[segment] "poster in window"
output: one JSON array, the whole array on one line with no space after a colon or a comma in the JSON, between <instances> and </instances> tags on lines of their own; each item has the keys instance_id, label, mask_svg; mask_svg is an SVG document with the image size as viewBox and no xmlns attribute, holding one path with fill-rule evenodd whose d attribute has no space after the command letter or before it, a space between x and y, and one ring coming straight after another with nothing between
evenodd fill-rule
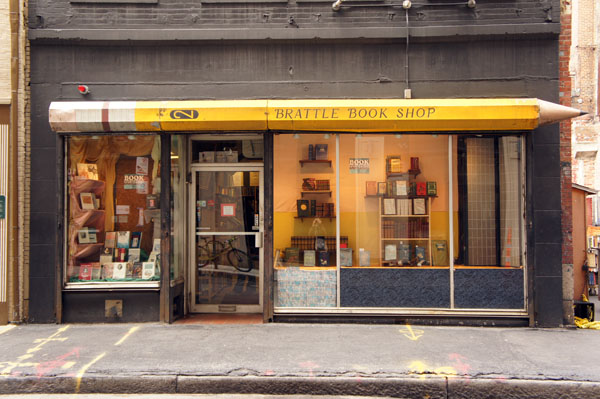
<instances>
[{"instance_id":1,"label":"poster in window","mask_svg":"<svg viewBox=\"0 0 600 399\"><path fill-rule=\"evenodd\" d=\"M236 213L236 204L234 203L224 203L226 204L221 204L221 216L224 217L235 217Z\"/></svg>"}]
</instances>

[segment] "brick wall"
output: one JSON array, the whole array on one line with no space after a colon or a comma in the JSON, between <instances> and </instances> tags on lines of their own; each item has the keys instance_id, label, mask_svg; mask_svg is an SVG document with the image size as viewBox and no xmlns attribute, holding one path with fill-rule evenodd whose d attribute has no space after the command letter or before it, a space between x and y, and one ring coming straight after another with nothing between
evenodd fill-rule
<instances>
[{"instance_id":1,"label":"brick wall","mask_svg":"<svg viewBox=\"0 0 600 399\"><path fill-rule=\"evenodd\" d=\"M573 324L573 311L572 307L573 287L573 254L572 231L572 194L571 161L571 121L562 121L560 125L560 152L561 174L561 203L562 212L561 216L562 240L563 299L563 323L568 324ZM561 33L559 37L559 96L561 105L571 106L571 78L569 68L571 41L571 34L572 22L570 5L563 4L561 19Z\"/></svg>"}]
</instances>

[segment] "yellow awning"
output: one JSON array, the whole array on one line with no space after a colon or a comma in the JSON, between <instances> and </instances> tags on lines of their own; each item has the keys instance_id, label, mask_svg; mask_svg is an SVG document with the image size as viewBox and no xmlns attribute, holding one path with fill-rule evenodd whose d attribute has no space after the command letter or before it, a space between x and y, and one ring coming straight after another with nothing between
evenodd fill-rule
<instances>
[{"instance_id":1,"label":"yellow awning","mask_svg":"<svg viewBox=\"0 0 600 399\"><path fill-rule=\"evenodd\" d=\"M50 125L55 132L149 132L268 131L392 132L429 131L485 131L530 130L543 123L551 123L581 115L579 110L535 99L310 99L300 100L220 100L190 101L78 102L53 102L50 107Z\"/></svg>"}]
</instances>

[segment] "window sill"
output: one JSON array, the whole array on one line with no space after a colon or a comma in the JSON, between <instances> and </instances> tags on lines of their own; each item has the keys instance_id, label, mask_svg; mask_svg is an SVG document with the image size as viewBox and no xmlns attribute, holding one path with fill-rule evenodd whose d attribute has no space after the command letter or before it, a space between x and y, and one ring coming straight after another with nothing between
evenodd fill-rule
<instances>
[{"instance_id":1,"label":"window sill","mask_svg":"<svg viewBox=\"0 0 600 399\"><path fill-rule=\"evenodd\" d=\"M160 290L160 281L134 282L70 282L65 284L63 290L68 291L85 291L100 290L104 291L131 290Z\"/></svg>"}]
</instances>

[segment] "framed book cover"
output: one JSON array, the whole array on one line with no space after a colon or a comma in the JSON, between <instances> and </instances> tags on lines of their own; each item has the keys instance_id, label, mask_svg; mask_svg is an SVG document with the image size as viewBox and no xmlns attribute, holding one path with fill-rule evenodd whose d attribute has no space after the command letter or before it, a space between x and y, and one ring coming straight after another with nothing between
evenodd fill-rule
<instances>
[{"instance_id":1,"label":"framed book cover","mask_svg":"<svg viewBox=\"0 0 600 399\"><path fill-rule=\"evenodd\" d=\"M393 198L384 198L383 201L383 214L386 215L395 215L396 213L396 200Z\"/></svg>"},{"instance_id":2,"label":"framed book cover","mask_svg":"<svg viewBox=\"0 0 600 399\"><path fill-rule=\"evenodd\" d=\"M415 255L417 263L417 266L423 266L427 264L426 261L426 250L425 246L415 245Z\"/></svg>"},{"instance_id":3,"label":"framed book cover","mask_svg":"<svg viewBox=\"0 0 600 399\"><path fill-rule=\"evenodd\" d=\"M437 266L449 266L449 260L447 244L446 240L432 240L432 265Z\"/></svg>"},{"instance_id":4,"label":"framed book cover","mask_svg":"<svg viewBox=\"0 0 600 399\"><path fill-rule=\"evenodd\" d=\"M297 200L297 216L300 217L310 217L310 204L309 200L308 200L300 199L302 200Z\"/></svg>"},{"instance_id":5,"label":"framed book cover","mask_svg":"<svg viewBox=\"0 0 600 399\"><path fill-rule=\"evenodd\" d=\"M101 254L99 260L100 265L103 265L114 262L113 261L113 254L112 253L108 254Z\"/></svg>"},{"instance_id":6,"label":"framed book cover","mask_svg":"<svg viewBox=\"0 0 600 399\"><path fill-rule=\"evenodd\" d=\"M315 147L315 159L318 160L327 160L328 158L328 145L326 144L316 144Z\"/></svg>"},{"instance_id":7,"label":"framed book cover","mask_svg":"<svg viewBox=\"0 0 600 399\"><path fill-rule=\"evenodd\" d=\"M327 250L327 246L326 242L325 237L321 236L319 236L315 238L315 250L318 251L325 251Z\"/></svg>"},{"instance_id":8,"label":"framed book cover","mask_svg":"<svg viewBox=\"0 0 600 399\"><path fill-rule=\"evenodd\" d=\"M403 167L402 166L401 156L388 156L387 159L387 172L390 173L398 173L402 172Z\"/></svg>"},{"instance_id":9,"label":"framed book cover","mask_svg":"<svg viewBox=\"0 0 600 399\"><path fill-rule=\"evenodd\" d=\"M152 252L154 252L157 254L161 253L160 252L161 246L161 239L159 238L155 238L153 241L153 245Z\"/></svg>"},{"instance_id":10,"label":"framed book cover","mask_svg":"<svg viewBox=\"0 0 600 399\"><path fill-rule=\"evenodd\" d=\"M115 262L117 263L113 263L113 279L124 279L126 278L127 266L126 268L127 263L125 262Z\"/></svg>"},{"instance_id":11,"label":"framed book cover","mask_svg":"<svg viewBox=\"0 0 600 399\"><path fill-rule=\"evenodd\" d=\"M318 256L319 266L323 267L328 266L329 266L329 252L327 251L318 251Z\"/></svg>"},{"instance_id":12,"label":"framed book cover","mask_svg":"<svg viewBox=\"0 0 600 399\"><path fill-rule=\"evenodd\" d=\"M403 196L407 196L409 192L408 180L396 180L395 183L395 195Z\"/></svg>"},{"instance_id":13,"label":"framed book cover","mask_svg":"<svg viewBox=\"0 0 600 399\"><path fill-rule=\"evenodd\" d=\"M146 196L146 208L149 209L157 209L159 206L159 198L161 198L157 195L152 194Z\"/></svg>"},{"instance_id":14,"label":"framed book cover","mask_svg":"<svg viewBox=\"0 0 600 399\"><path fill-rule=\"evenodd\" d=\"M96 198L94 193L81 192L80 195L81 205L81 209L86 210L92 210L96 209Z\"/></svg>"},{"instance_id":15,"label":"framed book cover","mask_svg":"<svg viewBox=\"0 0 600 399\"><path fill-rule=\"evenodd\" d=\"M151 279L155 274L155 263L153 262L143 262L142 267L142 276L141 278L145 280Z\"/></svg>"},{"instance_id":16,"label":"framed book cover","mask_svg":"<svg viewBox=\"0 0 600 399\"><path fill-rule=\"evenodd\" d=\"M84 229L78 230L78 243L81 244L89 244L90 242L87 228L82 228Z\"/></svg>"},{"instance_id":17,"label":"framed book cover","mask_svg":"<svg viewBox=\"0 0 600 399\"><path fill-rule=\"evenodd\" d=\"M131 232L131 241L130 248L140 248L142 236L142 232Z\"/></svg>"},{"instance_id":18,"label":"framed book cover","mask_svg":"<svg viewBox=\"0 0 600 399\"><path fill-rule=\"evenodd\" d=\"M353 266L353 252L352 248L340 248L340 266L343 267L349 267Z\"/></svg>"},{"instance_id":19,"label":"framed book cover","mask_svg":"<svg viewBox=\"0 0 600 399\"><path fill-rule=\"evenodd\" d=\"M88 236L88 242L93 244L97 243L97 230L93 228L87 228Z\"/></svg>"},{"instance_id":20,"label":"framed book cover","mask_svg":"<svg viewBox=\"0 0 600 399\"><path fill-rule=\"evenodd\" d=\"M130 231L117 231L116 234L116 247L119 248L129 248L130 244Z\"/></svg>"},{"instance_id":21,"label":"framed book cover","mask_svg":"<svg viewBox=\"0 0 600 399\"><path fill-rule=\"evenodd\" d=\"M303 261L303 265L307 267L312 267L316 266L316 251L314 250L304 250L303 253L303 257L304 257Z\"/></svg>"},{"instance_id":22,"label":"framed book cover","mask_svg":"<svg viewBox=\"0 0 600 399\"><path fill-rule=\"evenodd\" d=\"M97 180L99 180L98 169L96 164L78 163L77 166L77 172L78 176L84 179Z\"/></svg>"},{"instance_id":23,"label":"framed book cover","mask_svg":"<svg viewBox=\"0 0 600 399\"><path fill-rule=\"evenodd\" d=\"M105 240L104 244L105 248L114 248L116 245L116 232L114 231L110 231L112 232L106 232L105 235Z\"/></svg>"},{"instance_id":24,"label":"framed book cover","mask_svg":"<svg viewBox=\"0 0 600 399\"><path fill-rule=\"evenodd\" d=\"M387 183L385 182L378 182L377 185L377 195L383 196L387 194Z\"/></svg>"},{"instance_id":25,"label":"framed book cover","mask_svg":"<svg viewBox=\"0 0 600 399\"><path fill-rule=\"evenodd\" d=\"M426 215L426 210L425 199L423 198L417 198L413 199L413 214L416 215Z\"/></svg>"},{"instance_id":26,"label":"framed book cover","mask_svg":"<svg viewBox=\"0 0 600 399\"><path fill-rule=\"evenodd\" d=\"M373 196L377 195L377 182L375 181L366 181L366 195L369 196Z\"/></svg>"},{"instance_id":27,"label":"framed book cover","mask_svg":"<svg viewBox=\"0 0 600 399\"><path fill-rule=\"evenodd\" d=\"M370 265L370 251L362 249L359 249L359 266L364 267L369 267Z\"/></svg>"},{"instance_id":28,"label":"framed book cover","mask_svg":"<svg viewBox=\"0 0 600 399\"><path fill-rule=\"evenodd\" d=\"M396 260L397 258L397 246L394 244L386 244L385 247L384 256L384 260L387 261Z\"/></svg>"}]
</instances>

